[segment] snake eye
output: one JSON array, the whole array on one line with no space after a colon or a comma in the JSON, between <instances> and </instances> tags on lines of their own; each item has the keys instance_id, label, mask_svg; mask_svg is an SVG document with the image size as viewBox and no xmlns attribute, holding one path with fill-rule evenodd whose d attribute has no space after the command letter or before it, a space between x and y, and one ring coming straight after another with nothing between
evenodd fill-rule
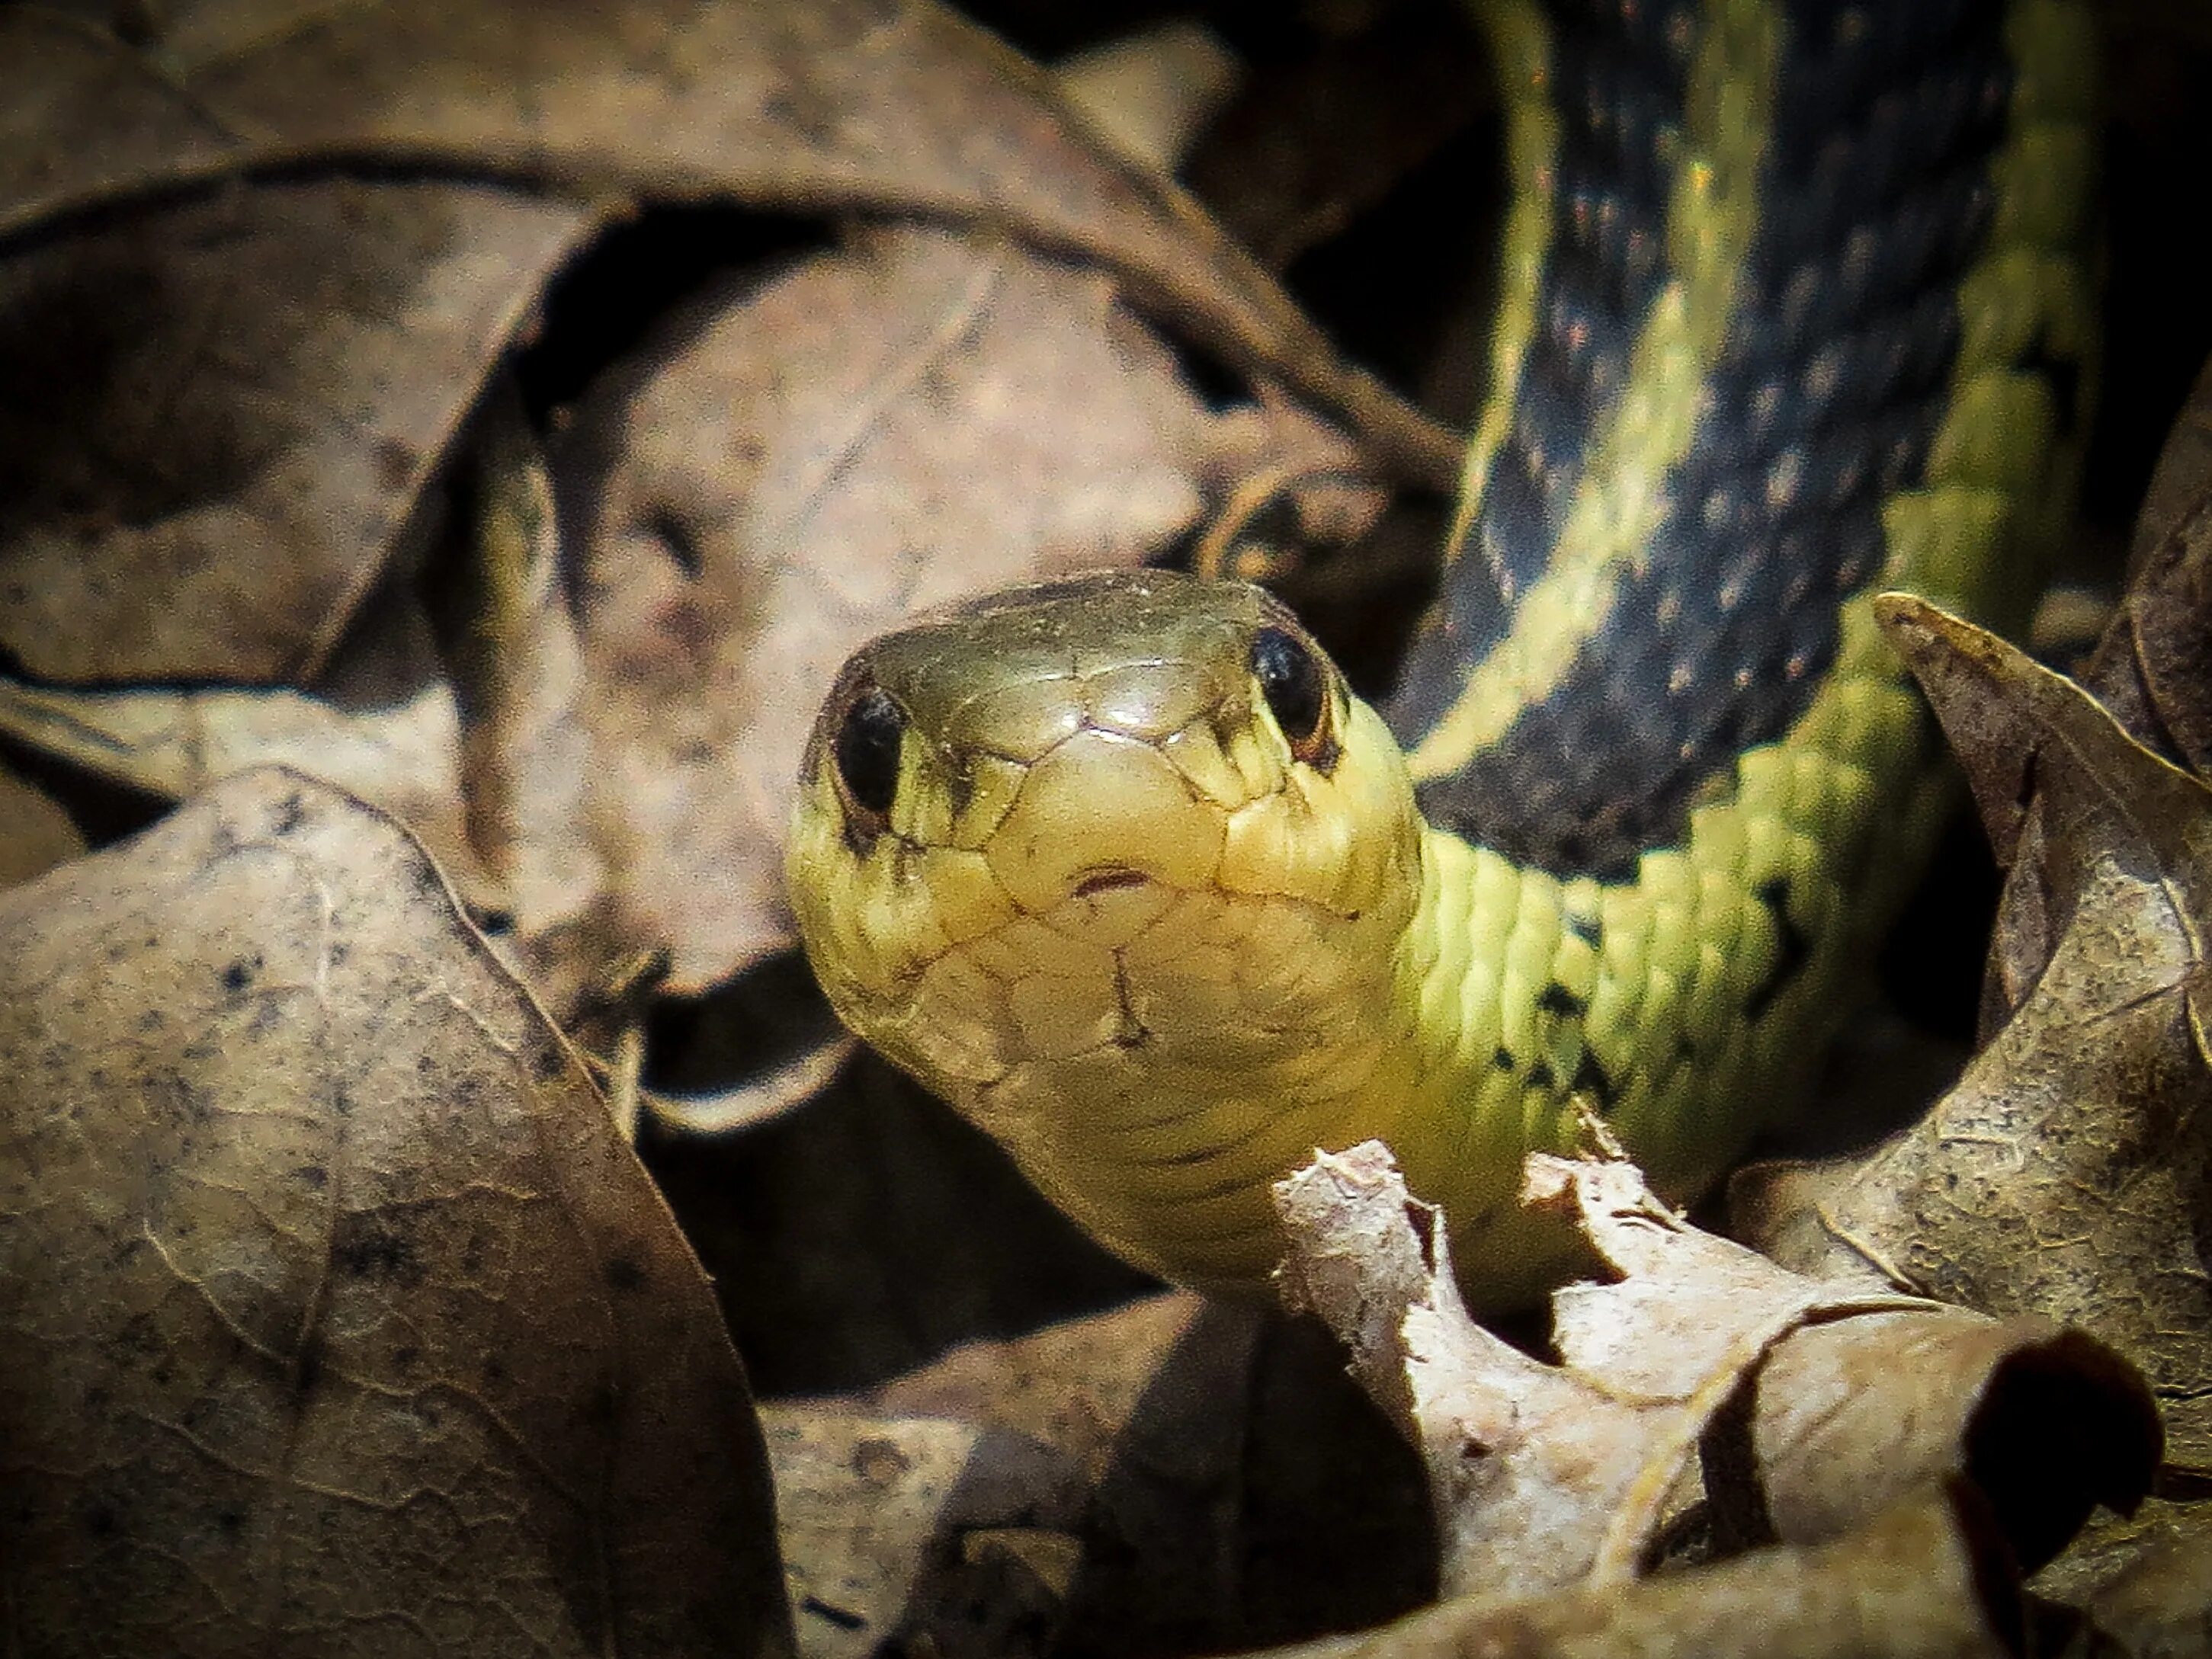
<instances>
[{"instance_id":1,"label":"snake eye","mask_svg":"<svg viewBox=\"0 0 2212 1659\"><path fill-rule=\"evenodd\" d=\"M853 700L841 721L832 747L838 775L851 802L864 811L880 817L888 815L896 793L902 739L908 716L896 701L879 688L872 686Z\"/></svg>"},{"instance_id":2,"label":"snake eye","mask_svg":"<svg viewBox=\"0 0 2212 1659\"><path fill-rule=\"evenodd\" d=\"M1334 767L1339 748L1328 728L1328 701L1324 672L1312 652L1303 641L1284 629L1271 626L1261 629L1254 636L1250 652L1251 669L1268 706L1297 758L1328 774Z\"/></svg>"}]
</instances>

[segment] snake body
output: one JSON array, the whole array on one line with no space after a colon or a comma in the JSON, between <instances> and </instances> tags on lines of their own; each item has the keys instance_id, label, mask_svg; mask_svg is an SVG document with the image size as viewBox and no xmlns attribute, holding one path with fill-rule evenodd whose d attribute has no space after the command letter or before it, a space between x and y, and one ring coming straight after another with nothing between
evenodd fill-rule
<instances>
[{"instance_id":1,"label":"snake body","mask_svg":"<svg viewBox=\"0 0 2212 1659\"><path fill-rule=\"evenodd\" d=\"M1513 185L1489 368L1439 592L1382 709L1360 702L1292 615L1259 590L1145 571L1012 591L885 637L856 653L827 698L805 758L787 868L803 939L830 999L854 1029L996 1136L1042 1188L1113 1249L1170 1278L1216 1288L1258 1281L1280 1253L1267 1186L1318 1148L1386 1139L1416 1193L1444 1206L1463 1286L1492 1304L1528 1294L1559 1269L1565 1240L1514 1202L1524 1153L1574 1146L1588 1114L1611 1125L1663 1192L1686 1195L1723 1167L1805 1077L1936 823L1934 728L1872 620L1872 594L1897 586L2001 628L2022 617L2069 488L2094 324L2085 234L2094 168L2094 33L2075 0L1486 2Z\"/></svg>"}]
</instances>

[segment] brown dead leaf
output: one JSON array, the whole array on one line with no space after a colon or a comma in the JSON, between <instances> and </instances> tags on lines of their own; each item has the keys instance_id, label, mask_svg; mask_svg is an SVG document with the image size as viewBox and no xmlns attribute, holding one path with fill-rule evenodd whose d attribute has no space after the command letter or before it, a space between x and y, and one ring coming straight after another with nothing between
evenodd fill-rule
<instances>
[{"instance_id":1,"label":"brown dead leaf","mask_svg":"<svg viewBox=\"0 0 2212 1659\"><path fill-rule=\"evenodd\" d=\"M198 103L151 60L126 48L110 33L59 9L16 3L0 12L0 234L8 236L71 200L83 202L157 179L169 171L219 167L238 142L218 117Z\"/></svg>"},{"instance_id":2,"label":"brown dead leaf","mask_svg":"<svg viewBox=\"0 0 2212 1659\"><path fill-rule=\"evenodd\" d=\"M2153 1536L2140 1539L2120 1569L2105 1576L2075 1597L2106 1647L2132 1659L2203 1659L2212 1651L2212 1515L2201 1502L2168 1516Z\"/></svg>"},{"instance_id":3,"label":"brown dead leaf","mask_svg":"<svg viewBox=\"0 0 2212 1659\"><path fill-rule=\"evenodd\" d=\"M1130 159L1173 176L1197 137L1235 93L1244 72L1241 60L1209 27L1192 19L1170 19L1152 27L1099 43L1054 62L1049 73L1060 94L1079 112L1093 133Z\"/></svg>"},{"instance_id":4,"label":"brown dead leaf","mask_svg":"<svg viewBox=\"0 0 2212 1659\"><path fill-rule=\"evenodd\" d=\"M572 251L593 216L576 205L456 182L265 181L67 225L0 252L0 645L32 678L68 683L176 680L262 683L313 678L391 561L425 483L549 270ZM0 106L19 72L6 57L11 15L0 15Z\"/></svg>"},{"instance_id":5,"label":"brown dead leaf","mask_svg":"<svg viewBox=\"0 0 2212 1659\"><path fill-rule=\"evenodd\" d=\"M1227 1650L1380 1621L1432 1594L1418 1480L1402 1448L1342 1376L1333 1346L1315 1328L1176 1291L1004 1340L972 1342L865 1394L803 1402L769 1418L793 1572L802 1643L821 1654L891 1650L1014 1654L1049 1650L1054 1632L1079 1632L1087 1651L1134 1654ZM830 1603L809 1620L805 1593Z\"/></svg>"},{"instance_id":6,"label":"brown dead leaf","mask_svg":"<svg viewBox=\"0 0 2212 1659\"><path fill-rule=\"evenodd\" d=\"M1080 1553L1077 1534L1089 1494L1081 1468L1054 1449L1006 1431L941 1418L871 1414L824 1404L769 1407L765 1414L800 1651L810 1659L846 1659L938 1642L942 1650L1006 1656L1043 1652L1060 1620L1069 1582L1060 1568Z\"/></svg>"},{"instance_id":7,"label":"brown dead leaf","mask_svg":"<svg viewBox=\"0 0 2212 1659\"><path fill-rule=\"evenodd\" d=\"M1283 1276L1285 1301L1316 1311L1352 1348L1353 1373L1419 1447L1427 1465L1449 1590L1528 1593L1578 1583L1620 1583L1641 1573L1700 1450L1708 1504L1724 1541L1815 1542L1843 1534L1929 1485L1999 1471L1981 1489L2008 1543L2034 1564L2061 1546L2097 1500L2128 1509L2143 1495L2157 1458L2157 1419L2139 1377L2094 1341L2035 1321L1999 1327L1984 1316L1856 1284L1809 1280L1687 1224L1653 1198L1633 1165L1530 1158L1522 1201L1574 1222L1618 1280L1571 1285L1553 1294L1554 1364L1540 1362L1474 1324L1460 1302L1437 1211L1411 1200L1387 1148L1372 1142L1316 1161L1276 1188L1291 1246ZM2041 1446L2063 1423L2069 1444Z\"/></svg>"},{"instance_id":8,"label":"brown dead leaf","mask_svg":"<svg viewBox=\"0 0 2212 1659\"><path fill-rule=\"evenodd\" d=\"M2130 585L2081 678L2084 686L2139 743L2201 776L2212 775L2212 362L2209 362L2171 431L2138 519Z\"/></svg>"},{"instance_id":9,"label":"brown dead leaf","mask_svg":"<svg viewBox=\"0 0 2212 1659\"><path fill-rule=\"evenodd\" d=\"M0 897L0 1559L11 1643L25 1650L195 1653L778 1653L790 1650L761 1438L704 1278L572 1053L462 920L433 866L393 822L300 775L267 769L222 783L143 836Z\"/></svg>"},{"instance_id":10,"label":"brown dead leaf","mask_svg":"<svg viewBox=\"0 0 2212 1659\"><path fill-rule=\"evenodd\" d=\"M36 106L42 124L1 127L0 224L14 234L0 283L14 319L0 373L40 393L73 389L60 420L0 427L0 447L24 477L0 524L1 644L38 680L316 681L369 587L404 568L435 513L421 489L555 265L607 217L642 201L898 210L969 221L972 235L888 230L753 294L743 328L701 307L660 337L671 361L609 374L563 456L586 580L565 594L543 578L559 556L540 535L529 612L465 617L456 629L469 771L458 801L441 771L411 817L458 874L480 854L501 880L466 885L514 917L522 955L568 1015L614 961L665 951L670 992L695 992L789 942L775 851L812 698L848 647L918 604L1047 570L1155 552L1247 474L1366 476L1394 444L1439 480L1456 468L1449 437L1340 363L1274 285L1168 181L1099 143L1036 68L923 0L673 9L663 0L583 12L406 1L298 11L263 0L203 0L145 18L152 58L31 8L0 9L0 107ZM1262 386L1260 404L1217 416L1182 385L1169 352L1120 305L1124 291L1167 301L1182 325L1382 423L1356 447ZM71 127L112 107L143 125L74 144ZM458 176L359 181L363 161ZM581 680L557 685L562 654L582 651ZM1085 255L1080 268L1036 255L1039 245ZM888 548L881 584L854 576Z\"/></svg>"},{"instance_id":11,"label":"brown dead leaf","mask_svg":"<svg viewBox=\"0 0 2212 1659\"><path fill-rule=\"evenodd\" d=\"M836 665L864 640L920 610L1016 580L1139 559L1196 520L1204 483L1265 460L1356 466L1354 452L1311 422L1212 416L1182 380L1165 346L1120 307L1111 281L1004 245L991 249L942 232L897 228L866 234L761 287L717 298L680 321L587 397L556 459L563 491L580 501L579 606L593 753L587 812L612 869L611 933L671 951L670 990L693 992L792 942L779 853L806 732Z\"/></svg>"},{"instance_id":12,"label":"brown dead leaf","mask_svg":"<svg viewBox=\"0 0 2212 1659\"><path fill-rule=\"evenodd\" d=\"M314 694L273 688L91 690L41 687L0 677L0 733L112 782L170 800L179 800L232 774L261 765L286 764L314 773L404 820L470 900L482 905L501 905L505 893L475 857L463 819L459 712L418 607L398 601L376 607L374 625L356 630L349 650Z\"/></svg>"},{"instance_id":13,"label":"brown dead leaf","mask_svg":"<svg viewBox=\"0 0 2212 1659\"><path fill-rule=\"evenodd\" d=\"M0 890L27 880L84 852L87 843L68 815L47 792L9 769L4 757L0 756Z\"/></svg>"},{"instance_id":14,"label":"brown dead leaf","mask_svg":"<svg viewBox=\"0 0 2212 1659\"><path fill-rule=\"evenodd\" d=\"M1623 1586L1595 1584L1531 1598L1492 1593L1450 1601L1387 1627L1348 1650L1361 1659L1468 1659L1471 1656L1512 1655L1515 1659L1654 1659L1677 1655L1713 1659L1787 1655L1798 1659L2007 1659L2021 1652L2021 1607L1999 1543L1977 1514L1973 1499L1936 1494L1897 1507L1841 1540L1817 1547L1767 1549L1696 1571Z\"/></svg>"},{"instance_id":15,"label":"brown dead leaf","mask_svg":"<svg viewBox=\"0 0 2212 1659\"><path fill-rule=\"evenodd\" d=\"M2212 791L2138 745L2081 690L1970 625L1902 596L1883 601L1885 619L1963 756L1993 837L2015 863L2009 942L1999 954L2013 1015L1921 1122L1863 1161L1741 1178L1731 1198L1740 1231L1800 1269L1867 1271L1994 1313L2039 1313L2094 1331L2142 1364L2165 1410L2172 1455L2199 1465L2212 1461L2212 1405L2202 1385L2212 1369L2212 1274L2203 1222L2212 1187L2212 1073L2208 1073L2203 939L2212 911Z\"/></svg>"},{"instance_id":16,"label":"brown dead leaf","mask_svg":"<svg viewBox=\"0 0 2212 1659\"><path fill-rule=\"evenodd\" d=\"M592 745L580 705L588 690L578 620L572 611L550 468L515 388L504 380L489 394L471 457L472 532L455 562L453 609L462 620L446 651L463 723L459 760L468 845L500 883L515 944L533 988L565 1026L623 944L601 937L595 925L606 888L607 866L586 811Z\"/></svg>"},{"instance_id":17,"label":"brown dead leaf","mask_svg":"<svg viewBox=\"0 0 2212 1659\"><path fill-rule=\"evenodd\" d=\"M1073 120L1044 72L948 9L921 0L820 0L794 7L759 1L701 9L674 0L550 9L517 3L453 8L432 0L324 7L304 17L256 0L204 0L165 9L161 59L195 107L234 138L223 148L204 139L166 155L152 143L116 143L77 164L20 168L18 198L0 200L0 228L154 184L331 155L440 165L551 183L586 198L729 199L777 207L872 209L958 216L1106 266L1128 290L1254 371L1282 379L1413 473L1443 487L1457 474L1459 441L1338 356L1273 280L1155 168L1121 158ZM55 44L45 21L25 33L45 70L68 69L90 87L120 79L164 123L183 117L118 66ZM40 102L65 110L89 100L76 90L40 94ZM0 64L10 60L14 41L0 33Z\"/></svg>"},{"instance_id":18,"label":"brown dead leaf","mask_svg":"<svg viewBox=\"0 0 2212 1659\"><path fill-rule=\"evenodd\" d=\"M1018 1338L962 1345L929 1364L894 1379L863 1396L872 1408L884 1414L950 1419L1009 1430L1057 1449L1094 1479L1104 1474L1115 1444L1168 1357L1204 1322L1209 1342L1228 1357L1207 1369L1231 1377L1249 1365L1257 1332L1249 1310L1214 1309L1194 1292L1174 1291L1139 1299L1109 1312L1055 1324Z\"/></svg>"},{"instance_id":19,"label":"brown dead leaf","mask_svg":"<svg viewBox=\"0 0 2212 1659\"><path fill-rule=\"evenodd\" d=\"M1729 1536L1808 1543L1839 1537L1929 1479L1964 1476L1984 1495L2015 1560L2032 1569L2049 1561L2082 1528L2093 1507L2132 1514L2148 1488L2160 1451L2160 1422L2141 1377L2117 1354L2081 1331L2023 1316L1996 1322L1962 1310L1917 1309L1806 1323L1774 1347L1758 1375L1743 1441L1717 1448L1738 1425L1723 1422L1706 1441L1707 1487L1719 1531ZM1753 1482L1717 1480L1710 1471L1740 1450L1751 1455Z\"/></svg>"},{"instance_id":20,"label":"brown dead leaf","mask_svg":"<svg viewBox=\"0 0 2212 1659\"><path fill-rule=\"evenodd\" d=\"M864 1395L770 1408L768 1426L802 1650L811 1656L863 1655L929 1641L950 1651L1039 1652L1064 1620L1097 1484L1108 1467L1109 1449L1164 1359L1203 1308L1196 1297L1172 1294L1005 1342L971 1344ZM975 1559L984 1537L991 1557L1043 1557L1049 1579ZM963 1600L980 1607L996 1636L983 1638L956 1610ZM1012 1637L1003 1626L1027 1624L1026 1639Z\"/></svg>"}]
</instances>

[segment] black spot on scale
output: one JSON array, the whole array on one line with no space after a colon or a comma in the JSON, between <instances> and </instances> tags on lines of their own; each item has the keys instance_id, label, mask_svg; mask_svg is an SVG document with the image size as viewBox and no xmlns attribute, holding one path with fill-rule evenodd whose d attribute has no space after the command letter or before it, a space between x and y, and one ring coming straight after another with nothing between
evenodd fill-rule
<instances>
[{"instance_id":1,"label":"black spot on scale","mask_svg":"<svg viewBox=\"0 0 2212 1659\"><path fill-rule=\"evenodd\" d=\"M1589 1095L1601 1111L1608 1110L1618 1098L1617 1089L1612 1079L1593 1053L1585 1048L1570 1082L1570 1091Z\"/></svg>"},{"instance_id":2,"label":"black spot on scale","mask_svg":"<svg viewBox=\"0 0 2212 1659\"><path fill-rule=\"evenodd\" d=\"M1556 1085L1556 1076L1547 1061L1539 1060L1532 1068L1528 1075L1528 1083L1530 1087L1545 1091L1553 1090Z\"/></svg>"},{"instance_id":3,"label":"black spot on scale","mask_svg":"<svg viewBox=\"0 0 2212 1659\"><path fill-rule=\"evenodd\" d=\"M1565 919L1569 930L1577 938L1594 949L1601 948L1602 942L1602 922L1600 917L1570 911L1565 914Z\"/></svg>"},{"instance_id":4,"label":"black spot on scale","mask_svg":"<svg viewBox=\"0 0 2212 1659\"><path fill-rule=\"evenodd\" d=\"M1777 876L1754 888L1753 896L1767 910L1776 930L1777 949L1775 962L1746 999L1746 1016L1754 1021L1760 1018L1776 997L1803 968L1810 955L1810 939L1789 915L1790 885L1787 878Z\"/></svg>"},{"instance_id":5,"label":"black spot on scale","mask_svg":"<svg viewBox=\"0 0 2212 1659\"><path fill-rule=\"evenodd\" d=\"M1510 1072L1515 1068L1516 1061L1510 1051L1502 1045L1494 1048L1492 1062L1494 1068L1504 1072Z\"/></svg>"},{"instance_id":6,"label":"black spot on scale","mask_svg":"<svg viewBox=\"0 0 2212 1659\"><path fill-rule=\"evenodd\" d=\"M1555 981L1547 983L1537 999L1537 1006L1540 1011L1558 1017L1580 1018L1587 1011L1587 1001Z\"/></svg>"}]
</instances>

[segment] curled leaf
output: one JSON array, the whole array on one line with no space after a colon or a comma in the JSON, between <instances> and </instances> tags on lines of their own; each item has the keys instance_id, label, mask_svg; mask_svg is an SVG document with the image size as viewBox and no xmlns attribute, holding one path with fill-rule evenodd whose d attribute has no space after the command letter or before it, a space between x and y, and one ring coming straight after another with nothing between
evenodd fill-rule
<instances>
[{"instance_id":1,"label":"curled leaf","mask_svg":"<svg viewBox=\"0 0 2212 1659\"><path fill-rule=\"evenodd\" d=\"M1931 1484L1980 1476L1994 1522L2019 1553L2039 1563L2065 1540L2096 1500L2130 1508L2145 1492L2158 1455L2157 1418L2140 1380L2125 1363L2089 1339L2033 1322L2002 1327L1983 1316L1885 1291L1879 1285L1808 1279L1686 1223L1653 1198L1632 1164L1529 1158L1523 1201L1570 1217L1619 1279L1569 1285L1554 1294L1555 1365L1534 1359L1471 1322L1460 1304L1435 1212L1410 1200L1386 1148L1369 1142L1341 1156L1324 1154L1277 1189L1291 1247L1284 1273L1285 1297L1319 1314L1352 1347L1354 1374L1408 1431L1427 1463L1449 1588L1504 1587L1526 1594L1552 1585L1627 1581L1642 1571L1700 1451L1707 1504L1729 1541L1819 1541L1846 1532ZM2033 1462L2008 1455L2063 1422L2068 1443Z\"/></svg>"},{"instance_id":2,"label":"curled leaf","mask_svg":"<svg viewBox=\"0 0 2212 1659\"><path fill-rule=\"evenodd\" d=\"M1534 1597L1496 1593L1452 1601L1384 1628L1348 1650L1361 1659L1458 1659L1458 1656L1508 1654L1531 1659L1640 1659L1654 1654L1694 1654L1715 1659L1784 1654L1804 1659L2007 1659L2020 1652L2023 1617L2018 1592L2009 1585L2002 1549L1967 1498L1932 1495L1898 1507L1845 1538L1818 1547L1766 1549L1692 1572L1654 1578L1627 1587L1596 1584Z\"/></svg>"}]
</instances>

